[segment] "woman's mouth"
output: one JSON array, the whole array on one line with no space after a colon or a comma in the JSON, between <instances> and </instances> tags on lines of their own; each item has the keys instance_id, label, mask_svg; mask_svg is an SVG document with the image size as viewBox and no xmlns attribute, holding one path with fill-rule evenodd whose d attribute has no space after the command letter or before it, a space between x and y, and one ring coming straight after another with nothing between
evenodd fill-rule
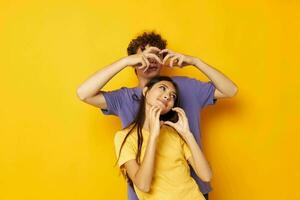
<instances>
[{"instance_id":1,"label":"woman's mouth","mask_svg":"<svg viewBox=\"0 0 300 200\"><path fill-rule=\"evenodd\" d=\"M166 107L167 107L167 102L163 101L158 99L159 102Z\"/></svg>"}]
</instances>

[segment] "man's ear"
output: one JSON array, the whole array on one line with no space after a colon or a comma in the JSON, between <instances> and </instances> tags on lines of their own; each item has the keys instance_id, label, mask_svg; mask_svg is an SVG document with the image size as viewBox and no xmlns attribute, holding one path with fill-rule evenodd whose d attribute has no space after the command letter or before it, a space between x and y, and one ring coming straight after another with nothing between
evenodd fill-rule
<instances>
[{"instance_id":1,"label":"man's ear","mask_svg":"<svg viewBox=\"0 0 300 200\"><path fill-rule=\"evenodd\" d=\"M148 87L144 87L142 93L145 98L146 93L148 89Z\"/></svg>"}]
</instances>

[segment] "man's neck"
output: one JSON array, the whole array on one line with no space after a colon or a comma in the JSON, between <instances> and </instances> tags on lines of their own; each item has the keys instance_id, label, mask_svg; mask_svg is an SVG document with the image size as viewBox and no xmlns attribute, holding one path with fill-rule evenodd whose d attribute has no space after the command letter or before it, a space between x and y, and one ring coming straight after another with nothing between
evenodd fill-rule
<instances>
[{"instance_id":1,"label":"man's neck","mask_svg":"<svg viewBox=\"0 0 300 200\"><path fill-rule=\"evenodd\" d=\"M138 87L140 88L144 88L147 83L148 83L149 79L144 78L142 77L138 77L138 82L139 80Z\"/></svg>"}]
</instances>

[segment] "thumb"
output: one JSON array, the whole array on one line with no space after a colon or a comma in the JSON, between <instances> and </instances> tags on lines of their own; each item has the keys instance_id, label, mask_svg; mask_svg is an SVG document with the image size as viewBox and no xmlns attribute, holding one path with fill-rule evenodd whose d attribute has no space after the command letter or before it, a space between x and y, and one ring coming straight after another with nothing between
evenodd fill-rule
<instances>
[{"instance_id":1,"label":"thumb","mask_svg":"<svg viewBox=\"0 0 300 200\"><path fill-rule=\"evenodd\" d=\"M170 121L166 121L163 123L172 127L176 126L174 125L176 124Z\"/></svg>"},{"instance_id":2,"label":"thumb","mask_svg":"<svg viewBox=\"0 0 300 200\"><path fill-rule=\"evenodd\" d=\"M161 127L164 123L164 121L160 121L160 125Z\"/></svg>"}]
</instances>

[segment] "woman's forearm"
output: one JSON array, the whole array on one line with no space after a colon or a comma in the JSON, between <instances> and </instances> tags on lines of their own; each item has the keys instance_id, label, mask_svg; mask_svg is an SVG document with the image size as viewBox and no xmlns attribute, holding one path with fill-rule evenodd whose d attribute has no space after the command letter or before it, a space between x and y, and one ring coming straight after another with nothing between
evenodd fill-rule
<instances>
[{"instance_id":1,"label":"woman's forearm","mask_svg":"<svg viewBox=\"0 0 300 200\"><path fill-rule=\"evenodd\" d=\"M157 142L157 138L155 137L151 137L150 135L143 160L138 170L135 175L134 180L134 184L141 190L145 192L149 192L151 187L151 184L153 176L154 169L155 155L156 148Z\"/></svg>"},{"instance_id":2,"label":"woman's forearm","mask_svg":"<svg viewBox=\"0 0 300 200\"><path fill-rule=\"evenodd\" d=\"M204 181L209 182L211 179L212 173L209 165L203 153L199 147L193 135L189 132L187 135L186 133L184 138L187 144L190 149L192 154L192 158L194 162L194 169L199 178L200 178Z\"/></svg>"}]
</instances>

